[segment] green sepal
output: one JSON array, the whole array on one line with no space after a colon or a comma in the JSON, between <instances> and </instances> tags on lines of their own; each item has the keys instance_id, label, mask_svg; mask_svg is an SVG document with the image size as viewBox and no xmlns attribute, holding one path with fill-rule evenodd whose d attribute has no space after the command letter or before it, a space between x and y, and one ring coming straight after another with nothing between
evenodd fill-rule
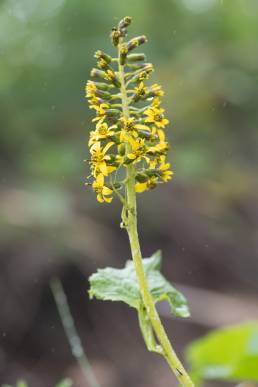
<instances>
[{"instance_id":1,"label":"green sepal","mask_svg":"<svg viewBox=\"0 0 258 387\"><path fill-rule=\"evenodd\" d=\"M144 173L142 172L140 172L136 174L135 178L137 182L143 183L147 181L149 177Z\"/></svg>"}]
</instances>

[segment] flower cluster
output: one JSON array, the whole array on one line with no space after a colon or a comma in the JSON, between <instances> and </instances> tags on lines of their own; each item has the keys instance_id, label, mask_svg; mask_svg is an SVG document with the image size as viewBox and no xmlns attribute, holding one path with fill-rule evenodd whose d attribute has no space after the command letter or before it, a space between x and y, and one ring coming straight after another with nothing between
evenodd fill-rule
<instances>
[{"instance_id":1,"label":"flower cluster","mask_svg":"<svg viewBox=\"0 0 258 387\"><path fill-rule=\"evenodd\" d=\"M118 49L118 57L114 58L100 50L94 54L97 61L97 67L92 69L91 76L97 79L96 81L89 80L86 85L86 94L91 109L95 110L96 116L93 120L96 128L90 132L89 145L91 158L90 162L91 174L88 178L89 183L96 193L98 202L111 202L113 193L117 193L119 197L123 197L123 190L126 184L126 169L132 164L135 169L135 192L142 192L155 187L160 183L167 182L172 176L169 163L166 162L166 157L169 147L165 134L164 129L169 122L164 116L164 110L160 105L160 98L165 94L159 84L145 85L153 69L152 63L145 63L145 54L131 52L147 41L146 36L139 36L127 41L123 40L127 33L127 28L131 21L131 17L125 17L111 33L112 44Z\"/></svg>"}]
</instances>

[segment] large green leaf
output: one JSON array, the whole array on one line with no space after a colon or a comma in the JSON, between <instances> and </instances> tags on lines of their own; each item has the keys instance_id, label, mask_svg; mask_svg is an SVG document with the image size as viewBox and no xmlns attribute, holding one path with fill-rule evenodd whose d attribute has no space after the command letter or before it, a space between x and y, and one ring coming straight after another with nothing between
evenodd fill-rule
<instances>
[{"instance_id":1,"label":"large green leaf","mask_svg":"<svg viewBox=\"0 0 258 387\"><path fill-rule=\"evenodd\" d=\"M136 275L133 261L127 261L125 267L122 269L110 268L100 269L89 278L90 286L89 294L91 298L96 297L97 299L115 301L122 301L135 308L139 311L142 307L142 300ZM169 304L172 312L176 315L182 317L189 317L189 311L185 297L168 282L160 272L161 262L161 253L158 251L149 258L143 259L144 270L148 282L149 288L155 303L162 301L167 301Z\"/></svg>"},{"instance_id":2,"label":"large green leaf","mask_svg":"<svg viewBox=\"0 0 258 387\"><path fill-rule=\"evenodd\" d=\"M214 331L203 338L192 343L187 350L187 355L193 374L199 379L220 379L236 381L247 380L254 381L258 381L258 322L253 322L231 327L229 327Z\"/></svg>"},{"instance_id":3,"label":"large green leaf","mask_svg":"<svg viewBox=\"0 0 258 387\"><path fill-rule=\"evenodd\" d=\"M22 380L18 380L16 384L16 387L28 387L28 384L24 381ZM3 387L12 387L14 386L3 384L5 385L0 386Z\"/></svg>"},{"instance_id":4,"label":"large green leaf","mask_svg":"<svg viewBox=\"0 0 258 387\"><path fill-rule=\"evenodd\" d=\"M57 387L72 387L73 383L71 380L72 379L67 378L65 379L64 379L61 381L56 385L54 386Z\"/></svg>"},{"instance_id":5,"label":"large green leaf","mask_svg":"<svg viewBox=\"0 0 258 387\"><path fill-rule=\"evenodd\" d=\"M73 383L71 380L71 379L66 378L59 382L55 387L72 387ZM20 380L16 382L16 387L28 387L28 385L25 381L21 380ZM0 387L13 387L10 385L3 385Z\"/></svg>"}]
</instances>

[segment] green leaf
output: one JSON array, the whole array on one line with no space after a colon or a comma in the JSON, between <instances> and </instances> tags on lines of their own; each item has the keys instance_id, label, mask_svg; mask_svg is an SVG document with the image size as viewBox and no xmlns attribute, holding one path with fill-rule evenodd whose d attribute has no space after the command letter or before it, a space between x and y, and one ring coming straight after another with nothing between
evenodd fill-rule
<instances>
[{"instance_id":1,"label":"green leaf","mask_svg":"<svg viewBox=\"0 0 258 387\"><path fill-rule=\"evenodd\" d=\"M16 386L19 387L28 387L28 385L25 381L21 380L18 380Z\"/></svg>"},{"instance_id":2,"label":"green leaf","mask_svg":"<svg viewBox=\"0 0 258 387\"><path fill-rule=\"evenodd\" d=\"M72 380L67 378L61 381L56 385L54 386L57 387L71 387L73 384Z\"/></svg>"},{"instance_id":3,"label":"green leaf","mask_svg":"<svg viewBox=\"0 0 258 387\"><path fill-rule=\"evenodd\" d=\"M96 297L97 299L115 301L122 301L139 311L143 305L137 280L133 261L127 261L123 269L110 268L100 269L94 274L89 277L90 287L89 293L91 298ZM144 268L150 291L153 297L155 303L162 301L166 301L169 303L171 310L176 316L183 317L189 317L189 311L185 297L168 282L160 272L161 262L161 253L158 251L149 258L143 259Z\"/></svg>"},{"instance_id":4,"label":"green leaf","mask_svg":"<svg viewBox=\"0 0 258 387\"><path fill-rule=\"evenodd\" d=\"M254 322L231 327L229 327L214 331L203 338L192 343L187 350L187 355L193 374L202 379L220 379L236 381L248 380L251 381L258 381L258 323Z\"/></svg>"}]
</instances>

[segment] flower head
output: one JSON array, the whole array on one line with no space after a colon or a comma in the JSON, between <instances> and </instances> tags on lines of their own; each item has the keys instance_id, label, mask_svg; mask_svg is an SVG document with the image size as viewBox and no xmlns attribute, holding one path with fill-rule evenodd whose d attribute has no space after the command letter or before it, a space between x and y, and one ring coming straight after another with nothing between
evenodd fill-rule
<instances>
[{"instance_id":1,"label":"flower head","mask_svg":"<svg viewBox=\"0 0 258 387\"><path fill-rule=\"evenodd\" d=\"M164 128L169 122L169 120L165 118L163 113L164 113L165 110L161 108L159 108L160 102L156 97L153 104L145 109L144 113L147 117L145 118L145 122L147 123L151 123L155 124L156 127L160 128Z\"/></svg>"},{"instance_id":2,"label":"flower head","mask_svg":"<svg viewBox=\"0 0 258 387\"><path fill-rule=\"evenodd\" d=\"M90 132L89 145L90 150L91 184L99 202L111 202L114 192L120 197L125 197L126 185L126 177L129 166L135 170L135 192L142 192L154 188L159 184L169 181L172 176L170 164L165 161L169 147L164 130L170 121L165 117L165 111L161 106L161 98L164 94L161 86L155 83L150 85L146 82L153 71L153 64L145 62L145 57L144 53L132 52L147 41L144 35L125 41L127 33L127 28L131 22L131 18L126 17L119 22L117 27L113 28L111 35L111 41L118 50L118 57L114 58L100 50L96 51L95 56L97 60L96 68L92 69L91 76L99 79L95 81L89 80L86 85L85 90L91 109L95 110L96 116L92 120L95 124L95 129ZM142 103L138 107L137 103Z\"/></svg>"},{"instance_id":3,"label":"flower head","mask_svg":"<svg viewBox=\"0 0 258 387\"><path fill-rule=\"evenodd\" d=\"M104 185L104 176L101 174L100 174L95 178L97 179L93 182L92 186L97 195L97 200L102 203L105 202L109 203L112 201L112 197L111 196L113 192L113 190L109 188Z\"/></svg>"},{"instance_id":4,"label":"flower head","mask_svg":"<svg viewBox=\"0 0 258 387\"><path fill-rule=\"evenodd\" d=\"M92 173L94 177L96 177L100 174L107 176L111 171L112 173L114 169L115 171L115 167L108 164L111 158L110 155L106 154L110 148L113 144L113 142L109 142L103 149L100 142L97 142L92 145L90 149L91 157L91 161Z\"/></svg>"}]
</instances>

